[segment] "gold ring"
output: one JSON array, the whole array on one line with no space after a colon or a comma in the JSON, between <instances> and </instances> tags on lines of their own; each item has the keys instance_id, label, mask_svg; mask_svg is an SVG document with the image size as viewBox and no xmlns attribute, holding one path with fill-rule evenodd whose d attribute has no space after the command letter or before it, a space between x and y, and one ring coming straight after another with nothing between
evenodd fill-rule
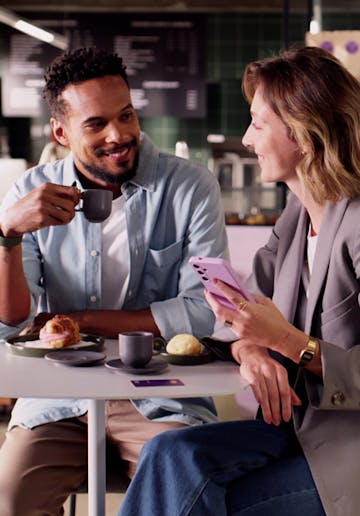
<instances>
[{"instance_id":1,"label":"gold ring","mask_svg":"<svg viewBox=\"0 0 360 516\"><path fill-rule=\"evenodd\" d=\"M232 327L232 323L226 320L225 319L224 324L226 327Z\"/></svg>"},{"instance_id":2,"label":"gold ring","mask_svg":"<svg viewBox=\"0 0 360 516\"><path fill-rule=\"evenodd\" d=\"M240 311L245 310L248 304L248 302L246 301L241 301L243 302L239 303L238 307L238 311Z\"/></svg>"}]
</instances>

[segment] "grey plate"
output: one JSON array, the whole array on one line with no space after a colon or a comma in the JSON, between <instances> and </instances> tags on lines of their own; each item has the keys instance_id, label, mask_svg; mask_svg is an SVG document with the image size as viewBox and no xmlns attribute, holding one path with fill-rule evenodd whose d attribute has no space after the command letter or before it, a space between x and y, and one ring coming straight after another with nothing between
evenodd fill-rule
<instances>
[{"instance_id":1,"label":"grey plate","mask_svg":"<svg viewBox=\"0 0 360 516\"><path fill-rule=\"evenodd\" d=\"M167 361L153 359L147 365L141 368L128 367L124 365L120 359L113 359L105 362L105 366L111 369L121 372L138 375L155 374L159 373L168 367Z\"/></svg>"},{"instance_id":2,"label":"grey plate","mask_svg":"<svg viewBox=\"0 0 360 516\"><path fill-rule=\"evenodd\" d=\"M170 354L166 352L159 353L163 359L172 364L179 365L199 365L207 363L214 360L214 355L208 350L204 349L200 354L196 355L184 355Z\"/></svg>"},{"instance_id":3,"label":"grey plate","mask_svg":"<svg viewBox=\"0 0 360 516\"><path fill-rule=\"evenodd\" d=\"M22 343L34 340L39 340L39 334L33 334L35 335L17 336L8 339L6 343L7 349L14 354L19 355L33 357L42 357L51 352L59 352L64 350L64 347L58 350L54 350L50 348L26 347ZM104 338L97 336L81 334L81 340L89 344L85 346L81 346L81 351L88 351L86 350L98 351L102 350L104 345ZM70 346L65 350L76 349L76 344L74 347Z\"/></svg>"},{"instance_id":4,"label":"grey plate","mask_svg":"<svg viewBox=\"0 0 360 516\"><path fill-rule=\"evenodd\" d=\"M72 350L58 350L46 354L44 358L52 362L56 365L69 366L78 366L76 367L97 365L104 362L106 357L105 353L98 352L94 351Z\"/></svg>"}]
</instances>

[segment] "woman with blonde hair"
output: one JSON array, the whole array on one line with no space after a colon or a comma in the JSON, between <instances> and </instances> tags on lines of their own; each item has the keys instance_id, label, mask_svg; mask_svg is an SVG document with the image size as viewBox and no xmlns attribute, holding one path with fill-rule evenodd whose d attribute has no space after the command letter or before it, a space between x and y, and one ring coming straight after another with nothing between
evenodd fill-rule
<instances>
[{"instance_id":1,"label":"woman with blonde hair","mask_svg":"<svg viewBox=\"0 0 360 516\"><path fill-rule=\"evenodd\" d=\"M306 47L249 64L246 68L243 81L244 94L251 105L251 122L243 138L244 145L253 149L258 158L263 182L285 182L291 192L285 209L278 221L267 244L256 253L248 286L255 295L256 303L249 303L223 283L217 282L224 295L238 307L234 310L223 306L207 291L206 297L218 320L231 327L236 337L228 346L230 357L240 365L240 374L250 385L260 406L256 420L220 423L162 434L151 441L144 448L137 471L120 512L121 516L221 516L226 514L240 516L358 516L360 504L358 481L360 474L360 281L360 83L335 57L320 48Z\"/></svg>"}]
</instances>

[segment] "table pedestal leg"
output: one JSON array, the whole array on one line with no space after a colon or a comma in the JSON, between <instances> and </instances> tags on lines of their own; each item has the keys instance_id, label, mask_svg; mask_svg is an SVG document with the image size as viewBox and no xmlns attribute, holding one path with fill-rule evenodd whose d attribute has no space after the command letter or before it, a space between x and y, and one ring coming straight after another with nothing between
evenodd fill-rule
<instances>
[{"instance_id":1,"label":"table pedestal leg","mask_svg":"<svg viewBox=\"0 0 360 516\"><path fill-rule=\"evenodd\" d=\"M106 448L105 425L105 400L98 399L96 400L93 399L88 401L88 498L89 516L105 516L106 477Z\"/></svg>"}]
</instances>

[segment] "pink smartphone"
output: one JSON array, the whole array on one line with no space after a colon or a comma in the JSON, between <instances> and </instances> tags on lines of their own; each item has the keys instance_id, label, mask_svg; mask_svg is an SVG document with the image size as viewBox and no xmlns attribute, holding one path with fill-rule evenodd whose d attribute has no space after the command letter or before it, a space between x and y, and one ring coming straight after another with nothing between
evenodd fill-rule
<instances>
[{"instance_id":1,"label":"pink smartphone","mask_svg":"<svg viewBox=\"0 0 360 516\"><path fill-rule=\"evenodd\" d=\"M239 276L231 266L229 262L221 258L198 257L194 256L189 259L189 263L197 274L200 280L208 291L214 295L220 303L229 308L237 308L234 304L230 302L216 286L212 280L219 279L228 285L250 302L255 302L255 300L244 284L244 283Z\"/></svg>"}]
</instances>

